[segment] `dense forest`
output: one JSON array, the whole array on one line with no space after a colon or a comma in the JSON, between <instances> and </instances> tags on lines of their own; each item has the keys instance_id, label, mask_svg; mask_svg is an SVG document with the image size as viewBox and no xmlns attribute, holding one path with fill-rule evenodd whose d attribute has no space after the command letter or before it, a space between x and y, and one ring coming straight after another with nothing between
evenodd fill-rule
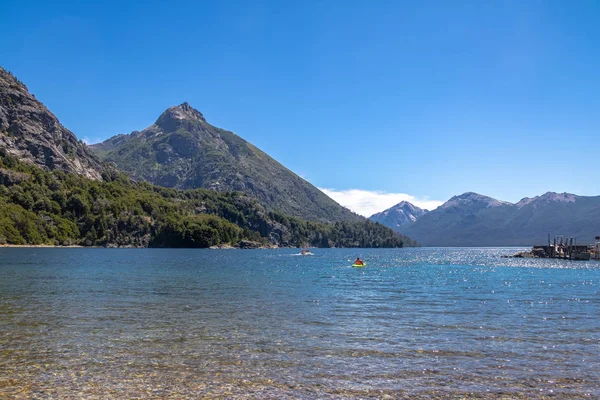
<instances>
[{"instance_id":1,"label":"dense forest","mask_svg":"<svg viewBox=\"0 0 600 400\"><path fill-rule=\"evenodd\" d=\"M0 244L32 244L102 246L161 247L205 247L225 245L238 246L242 243L265 246L324 247L400 247L416 245L411 239L395 233L387 227L367 220L326 224L306 221L276 212L268 212L255 200L243 194L234 192L223 193L200 189L192 190L167 189L144 182L134 182L124 174L115 170L105 170L102 175L103 180L92 180L79 175L56 170L49 172L8 155L0 148Z\"/></svg>"}]
</instances>

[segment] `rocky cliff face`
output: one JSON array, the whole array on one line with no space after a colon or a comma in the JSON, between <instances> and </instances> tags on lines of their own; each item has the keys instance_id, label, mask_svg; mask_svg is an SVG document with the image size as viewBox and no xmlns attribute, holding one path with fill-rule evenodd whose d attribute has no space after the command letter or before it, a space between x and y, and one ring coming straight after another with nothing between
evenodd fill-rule
<instances>
[{"instance_id":1,"label":"rocky cliff face","mask_svg":"<svg viewBox=\"0 0 600 400\"><path fill-rule=\"evenodd\" d=\"M382 212L373 215L369 218L376 222L378 222L395 230L400 232L400 229L408 224L412 224L419 218L427 213L428 211L415 206L409 202L403 201Z\"/></svg>"},{"instance_id":2,"label":"rocky cliff face","mask_svg":"<svg viewBox=\"0 0 600 400\"><path fill-rule=\"evenodd\" d=\"M259 149L233 133L210 125L202 114L187 103L171 107L161 114L154 124L140 132L135 131L127 135L118 135L92 147L96 154L138 179L143 179L158 185L178 189L202 188L220 191L239 191L254 197L269 210L275 210L304 219L325 222L352 220L358 221L364 219L342 207L315 187L289 170Z\"/></svg>"},{"instance_id":3,"label":"rocky cliff face","mask_svg":"<svg viewBox=\"0 0 600 400\"><path fill-rule=\"evenodd\" d=\"M92 179L101 179L100 170L102 169L99 161L91 152L86 145L78 141L73 133L60 124L57 118L39 101L28 91L27 87L7 71L0 67L0 148L24 161L35 164L49 170L60 170L76 173Z\"/></svg>"}]
</instances>

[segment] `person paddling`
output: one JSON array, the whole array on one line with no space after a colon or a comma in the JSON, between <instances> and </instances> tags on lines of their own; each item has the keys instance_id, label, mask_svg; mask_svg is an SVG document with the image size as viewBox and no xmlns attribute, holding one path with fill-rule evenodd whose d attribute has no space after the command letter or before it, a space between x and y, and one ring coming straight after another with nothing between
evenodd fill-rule
<instances>
[{"instance_id":1,"label":"person paddling","mask_svg":"<svg viewBox=\"0 0 600 400\"><path fill-rule=\"evenodd\" d=\"M355 260L354 265L364 265L364 262L357 257L356 262Z\"/></svg>"}]
</instances>

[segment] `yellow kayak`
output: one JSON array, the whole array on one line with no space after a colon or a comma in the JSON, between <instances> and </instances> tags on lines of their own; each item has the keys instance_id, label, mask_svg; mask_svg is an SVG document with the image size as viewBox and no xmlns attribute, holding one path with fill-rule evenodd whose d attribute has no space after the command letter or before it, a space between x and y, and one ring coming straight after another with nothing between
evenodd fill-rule
<instances>
[{"instance_id":1,"label":"yellow kayak","mask_svg":"<svg viewBox=\"0 0 600 400\"><path fill-rule=\"evenodd\" d=\"M358 268L365 267L366 265L366 263L362 263L364 264L352 264L352 267Z\"/></svg>"}]
</instances>

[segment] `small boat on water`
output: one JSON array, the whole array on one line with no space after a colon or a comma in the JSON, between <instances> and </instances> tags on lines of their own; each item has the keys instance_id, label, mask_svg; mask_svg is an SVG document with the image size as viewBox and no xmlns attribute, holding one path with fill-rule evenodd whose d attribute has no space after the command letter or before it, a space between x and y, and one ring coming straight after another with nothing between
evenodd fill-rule
<instances>
[{"instance_id":1,"label":"small boat on water","mask_svg":"<svg viewBox=\"0 0 600 400\"><path fill-rule=\"evenodd\" d=\"M298 255L303 255L307 256L311 255L309 256L315 255L307 249L302 249Z\"/></svg>"},{"instance_id":2,"label":"small boat on water","mask_svg":"<svg viewBox=\"0 0 600 400\"><path fill-rule=\"evenodd\" d=\"M362 264L352 264L352 267L357 268L359 268L366 267L366 263L363 262Z\"/></svg>"}]
</instances>

